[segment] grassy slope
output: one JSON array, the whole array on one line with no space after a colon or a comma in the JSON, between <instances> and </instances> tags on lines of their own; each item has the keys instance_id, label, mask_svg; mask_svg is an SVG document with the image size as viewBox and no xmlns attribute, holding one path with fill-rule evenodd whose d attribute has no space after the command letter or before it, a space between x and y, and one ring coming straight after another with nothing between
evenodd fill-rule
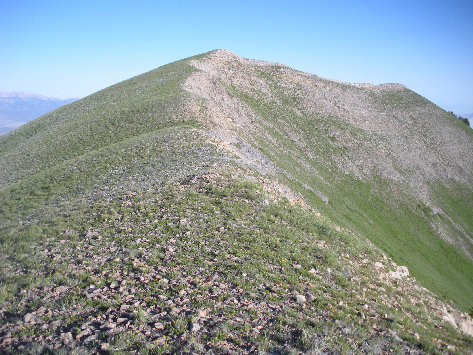
<instances>
[{"instance_id":1,"label":"grassy slope","mask_svg":"<svg viewBox=\"0 0 473 355\"><path fill-rule=\"evenodd\" d=\"M407 279L394 283L382 281L372 265L383 258L379 251L310 211L267 194L258 174L236 167L231 157L207 142L207 136L190 117L179 116L179 105L186 96L177 86L193 70L184 62L178 62L124 82L41 118L3 138L0 143L2 173L0 255L0 340L2 349L26 352L59 347L67 350L98 350L105 342L114 350L159 353L165 351L241 351L262 350L303 351L318 349L347 351L361 348L367 351L446 350L447 344L456 344L458 351L467 351L472 340L461 335L439 319L434 300L415 290ZM35 322L21 322L22 318L33 311ZM305 295L306 303L298 303L296 295ZM111 323L117 325L113 333L106 325ZM386 270L393 269L385 260Z\"/></svg>"},{"instance_id":2,"label":"grassy slope","mask_svg":"<svg viewBox=\"0 0 473 355\"><path fill-rule=\"evenodd\" d=\"M406 184L378 176L358 178L343 172L334 161L349 157L351 151L364 150L363 142L374 145L373 136L337 117L316 116L305 113L297 99L284 93L270 68L269 72L259 72L260 77L264 78L275 95L280 100L280 104L264 100L256 90L251 94L241 91L236 86L227 86L229 92L237 96L266 122L260 127L273 138L272 142L262 135L254 140L256 147L275 163L289 173L291 177L282 176L283 181L304 196L306 200L334 221L367 237L391 256L397 263L408 266L410 271L423 285L446 299L452 299L463 311L472 308L473 282L473 262L461 251L440 238L434 225L443 224L447 234L464 238L473 235L473 191L469 187L444 181L432 182L434 199L448 214L454 223L445 219L444 215L434 215L424 203L413 195ZM381 102L387 112L401 106L406 111L410 106L415 110L418 105L426 105L426 100L406 89L400 93L387 93L373 96L374 100ZM330 205L325 205L312 191L318 191L330 197ZM457 125L471 136L471 129L451 118L451 125ZM297 141L291 138L287 132L297 133ZM294 113L293 108L299 108L299 114Z\"/></svg>"},{"instance_id":3,"label":"grassy slope","mask_svg":"<svg viewBox=\"0 0 473 355\"><path fill-rule=\"evenodd\" d=\"M64 162L26 178L11 186L0 191L0 196L3 203L0 209L2 217L2 234L0 238L3 246L7 251L29 242L18 235L18 232L32 225L40 224L43 219L59 215L67 216L71 211L82 208L96 201L111 201L125 194L150 188L164 181L171 181L198 172L206 166L216 163L222 158L212 146L204 145L205 138L200 131L185 125L161 129L118 142Z\"/></svg>"},{"instance_id":4,"label":"grassy slope","mask_svg":"<svg viewBox=\"0 0 473 355\"><path fill-rule=\"evenodd\" d=\"M188 122L191 118L180 115L180 109L187 94L178 86L194 69L183 61L179 61L119 83L76 102L56 110L33 121L6 135L0 137L0 164L3 168L0 174L0 188L31 175L36 172L89 152L132 137L159 129Z\"/></svg>"},{"instance_id":5,"label":"grassy slope","mask_svg":"<svg viewBox=\"0 0 473 355\"><path fill-rule=\"evenodd\" d=\"M112 197L100 182L94 186L102 195L96 200L50 216L42 215L38 223L22 227L11 237L12 245L3 240L0 303L4 311L0 329L9 329L12 349L23 345L22 351L37 351L59 346L70 351L92 351L107 343L110 349L144 353L273 350L286 351L331 350L348 351L361 348L367 351L445 350L448 344L454 344L460 352L469 348L471 341L440 320L434 311L436 305L422 292L415 291L407 280L393 283L381 281L373 265L383 257L379 251L306 209L291 205L266 193L258 177L229 163L215 165L208 147L199 167L187 169L184 175L155 180L153 185L127 186ZM126 142L106 154L91 154L69 175L59 176L55 182L67 187L71 177L90 173L90 162L116 158L125 147L139 153L145 145ZM202 143L195 132L193 143L184 147L170 144L155 153L157 160L170 160L169 153L181 161L185 155L192 161L199 155ZM174 142L184 139L192 141L190 134L174 131L160 132ZM148 157L142 156L137 165L137 177L146 174ZM107 179L106 184L113 191L127 183L121 179ZM21 194L32 196L35 188L34 184L27 184ZM28 313L34 313L35 323L22 323L21 319ZM43 204L29 210L38 213L48 202L43 198ZM60 341L66 333L71 333L74 341ZM113 333L107 329L109 323L118 324ZM304 295L306 301L300 304L296 295ZM384 261L386 272L393 267ZM58 171L50 171L50 178Z\"/></svg>"}]
</instances>

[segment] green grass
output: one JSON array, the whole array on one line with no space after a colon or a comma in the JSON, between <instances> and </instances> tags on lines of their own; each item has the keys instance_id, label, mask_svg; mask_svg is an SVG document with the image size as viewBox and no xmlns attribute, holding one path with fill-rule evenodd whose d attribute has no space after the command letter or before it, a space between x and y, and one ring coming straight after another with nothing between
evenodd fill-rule
<instances>
[{"instance_id":1,"label":"green grass","mask_svg":"<svg viewBox=\"0 0 473 355\"><path fill-rule=\"evenodd\" d=\"M386 202L386 196L380 196L380 191L372 191L372 185L357 181L346 181L338 185L339 195L332 199L331 206L323 211L333 220L365 235L391 257L400 265L407 265L411 274L423 285L446 300L454 300L460 309L467 310L472 306L471 296L473 292L473 285L471 277L473 273L473 263L466 255L450 244L438 237L432 225L435 218L421 207L416 206L417 201L406 195L400 195L397 201L394 196ZM388 183L381 181L377 184L383 191L388 191L388 186L381 188Z\"/></svg>"},{"instance_id":2,"label":"green grass","mask_svg":"<svg viewBox=\"0 0 473 355\"><path fill-rule=\"evenodd\" d=\"M467 340L453 331L447 334L433 326L424 310L410 307L404 295L390 295L402 303L394 305L384 304L386 297L381 289L375 288L361 292L362 285L377 281L372 268L375 261L382 259L381 253L350 233L338 230L326 219L314 215L312 211L265 194L263 186L244 171L227 164L214 171L162 183L156 188L118 196L111 201L99 200L88 206L84 205L53 223L42 222L40 236L31 242L23 254L10 255L4 263L14 269L26 262L32 250L47 250L62 257L55 261L45 255L34 272L39 276L33 280L27 274L15 279L2 272L0 280L8 296L2 302L13 312L24 313L26 309L33 311L40 305L59 312L66 326L77 333L83 323L107 314L120 314L119 309L124 302L119 292L116 299L91 299L86 296L85 285L106 286L118 279L135 288L135 299L146 300L146 306L135 308L134 329L111 337L104 332L100 336L114 348L125 351L196 350L203 344L210 350L228 346L245 351L248 343L259 349L292 349L298 351L309 351L322 332L324 336L324 348L350 352L363 342L374 349L378 342L384 342L389 348L402 349L403 345L390 338L377 339L371 325L376 324L386 333L389 329L423 334L422 346L434 349L433 338L447 339L461 347L469 346ZM195 334L192 341L179 340L184 336L188 337L190 324L197 319L195 315L180 314L164 317L162 336L166 338L166 345L156 346L141 329L152 317L163 312L171 314L174 307L165 301L182 299L181 291L185 292L193 309L208 309L208 316L217 322L205 332ZM408 308L416 322L386 323L376 318L360 323L358 314L366 302L375 314L404 314ZM71 290L60 296L40 302L28 295L41 294L45 286L54 286L66 284ZM38 334L33 328L27 327L14 334L21 340ZM307 295L308 301L303 307L294 300L297 294ZM357 263L366 257L371 261L363 268ZM339 333L345 326L351 330L347 336ZM234 323L237 318L246 319L245 323ZM58 335L59 329L49 328L51 333ZM259 325L262 329L259 335L253 332ZM86 249L88 258L79 257ZM58 320L57 312L49 321ZM140 282L138 276L150 282ZM168 282L158 281L165 276Z\"/></svg>"},{"instance_id":3,"label":"green grass","mask_svg":"<svg viewBox=\"0 0 473 355\"><path fill-rule=\"evenodd\" d=\"M421 284L447 300L453 300L458 307L464 311L472 308L473 282L472 276L473 262L458 246L473 232L472 204L471 189L465 186L449 187L448 182L433 183L433 190L442 191L434 203L446 207L447 214L455 220L455 225L441 216L432 216L423 202L415 198L406 184L375 175L358 177L341 171L339 164L350 164L350 155L357 151L364 151L364 144L375 144L374 138L365 131L337 117L317 117L301 109L301 105L281 89L274 73L260 70L258 75L265 80L281 103L273 102L260 97L258 93L241 92L234 86L228 87L229 92L239 98L264 120L260 133L250 139L255 146L284 172L278 176L280 180L302 195L313 206L336 222L366 237L382 249L400 265L406 265ZM428 104L427 100L408 90L373 94L373 99L386 107L408 109ZM435 227L436 222L446 228L448 234L457 238L454 246L441 239ZM321 202L320 193L329 198L329 205ZM467 241L466 246L468 251L473 252ZM294 107L299 108L300 115L295 113ZM397 169L401 175L410 173ZM268 140L264 134L271 136L273 140Z\"/></svg>"},{"instance_id":4,"label":"green grass","mask_svg":"<svg viewBox=\"0 0 473 355\"><path fill-rule=\"evenodd\" d=\"M112 86L71 104L60 108L25 125L9 135L0 137L0 165L4 167L0 173L1 188L27 177L34 173L57 165L68 160L135 136L192 121L192 117L186 115L179 110L188 95L178 86L195 70L184 61L180 61L159 68Z\"/></svg>"}]
</instances>

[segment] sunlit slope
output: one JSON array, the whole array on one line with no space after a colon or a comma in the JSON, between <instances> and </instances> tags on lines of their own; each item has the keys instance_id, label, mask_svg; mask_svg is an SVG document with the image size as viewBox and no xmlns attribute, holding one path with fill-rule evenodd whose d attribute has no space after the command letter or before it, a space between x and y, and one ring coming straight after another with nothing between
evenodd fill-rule
<instances>
[{"instance_id":1,"label":"sunlit slope","mask_svg":"<svg viewBox=\"0 0 473 355\"><path fill-rule=\"evenodd\" d=\"M468 127L424 98L400 85L392 84L378 86L336 82L299 72L282 65L243 59L228 51L216 51L173 63L115 85L44 116L0 138L0 186L4 187L80 156L128 139L169 127L188 126L201 127L232 154L236 154L240 163L274 176L334 221L367 237L401 264L406 264L422 284L439 294L453 299L464 309L471 307L472 279L473 191L472 133Z\"/></svg>"},{"instance_id":2,"label":"sunlit slope","mask_svg":"<svg viewBox=\"0 0 473 355\"><path fill-rule=\"evenodd\" d=\"M418 352L447 351L449 345L465 353L471 346L471 339L442 319L445 306L412 279L391 277L399 269L377 249L310 210L289 202L272 193L261 176L219 159L222 153L210 148L202 150L202 137L196 130L186 133L167 129L145 138L142 144L133 139L119 144L113 149L87 155L74 164L74 171L57 179L55 184L37 180L38 174L20 191L38 202L31 220L25 219L24 224L7 240L2 240L0 277L1 335L0 349L11 351L43 352L53 348L65 351L94 352L106 347L110 350L141 353L278 351L283 352L333 351L398 352ZM66 204L77 199L75 184L67 185L72 177L81 189L80 177L92 174L95 198L72 206ZM54 191L67 191L66 200L54 214L44 214L45 207ZM89 166L97 163L108 172L101 182ZM53 188L48 196L33 193L37 183ZM131 161L129 153L148 150L155 152L147 157L140 155ZM448 306L448 311L461 325L461 316ZM189 141L184 148L174 142ZM49 171L48 179L61 171ZM159 177L159 171L173 174ZM168 161L168 165L159 165L160 160ZM149 157L154 163L146 166Z\"/></svg>"},{"instance_id":3,"label":"sunlit slope","mask_svg":"<svg viewBox=\"0 0 473 355\"><path fill-rule=\"evenodd\" d=\"M184 99L188 95L180 88L180 84L194 69L182 61L164 66L152 71L117 84L71 104L60 108L29 123L5 136L0 136L0 189L34 173L58 164L64 161L134 136L189 122L192 118L181 114Z\"/></svg>"},{"instance_id":4,"label":"sunlit slope","mask_svg":"<svg viewBox=\"0 0 473 355\"><path fill-rule=\"evenodd\" d=\"M264 168L303 196L305 200L338 223L362 234L384 250L400 264L407 265L413 274L427 287L441 295L453 299L464 309L470 308L473 291L473 212L473 131L453 116L414 92L398 84L374 85L336 82L300 72L279 64L246 60L226 51L217 51L191 63L201 72L194 73L185 83L186 89L204 101L203 120L209 120L217 132L227 140L230 148L255 163L253 153L246 149L247 145L257 149L271 164L265 164Z\"/></svg>"}]
</instances>

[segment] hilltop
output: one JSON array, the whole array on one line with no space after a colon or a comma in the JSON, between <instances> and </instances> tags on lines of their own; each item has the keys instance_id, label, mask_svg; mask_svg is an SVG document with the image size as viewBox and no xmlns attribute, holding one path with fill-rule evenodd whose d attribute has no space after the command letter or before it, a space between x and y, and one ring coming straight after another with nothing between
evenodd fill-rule
<instances>
[{"instance_id":1,"label":"hilltop","mask_svg":"<svg viewBox=\"0 0 473 355\"><path fill-rule=\"evenodd\" d=\"M372 85L338 82L292 69L284 65L242 58L227 50L217 50L169 64L115 85L49 113L0 138L0 264L0 349L14 352L60 351L189 352L385 352L471 352L473 324L468 313L473 293L473 187L473 131L459 120L401 84Z\"/></svg>"}]
</instances>

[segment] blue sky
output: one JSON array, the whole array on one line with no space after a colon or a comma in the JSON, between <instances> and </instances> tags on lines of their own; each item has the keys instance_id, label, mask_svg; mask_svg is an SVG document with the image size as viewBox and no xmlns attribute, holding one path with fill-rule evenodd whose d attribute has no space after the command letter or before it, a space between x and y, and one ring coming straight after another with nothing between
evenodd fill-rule
<instances>
[{"instance_id":1,"label":"blue sky","mask_svg":"<svg viewBox=\"0 0 473 355\"><path fill-rule=\"evenodd\" d=\"M399 82L418 92L443 108L459 114L473 112L473 1L295 1L127 1L41 1L1 0L0 6L0 91L23 91L61 98L85 96L120 81L176 60L218 48L227 48L244 57L281 62L297 69L337 80L374 83Z\"/></svg>"}]
</instances>

